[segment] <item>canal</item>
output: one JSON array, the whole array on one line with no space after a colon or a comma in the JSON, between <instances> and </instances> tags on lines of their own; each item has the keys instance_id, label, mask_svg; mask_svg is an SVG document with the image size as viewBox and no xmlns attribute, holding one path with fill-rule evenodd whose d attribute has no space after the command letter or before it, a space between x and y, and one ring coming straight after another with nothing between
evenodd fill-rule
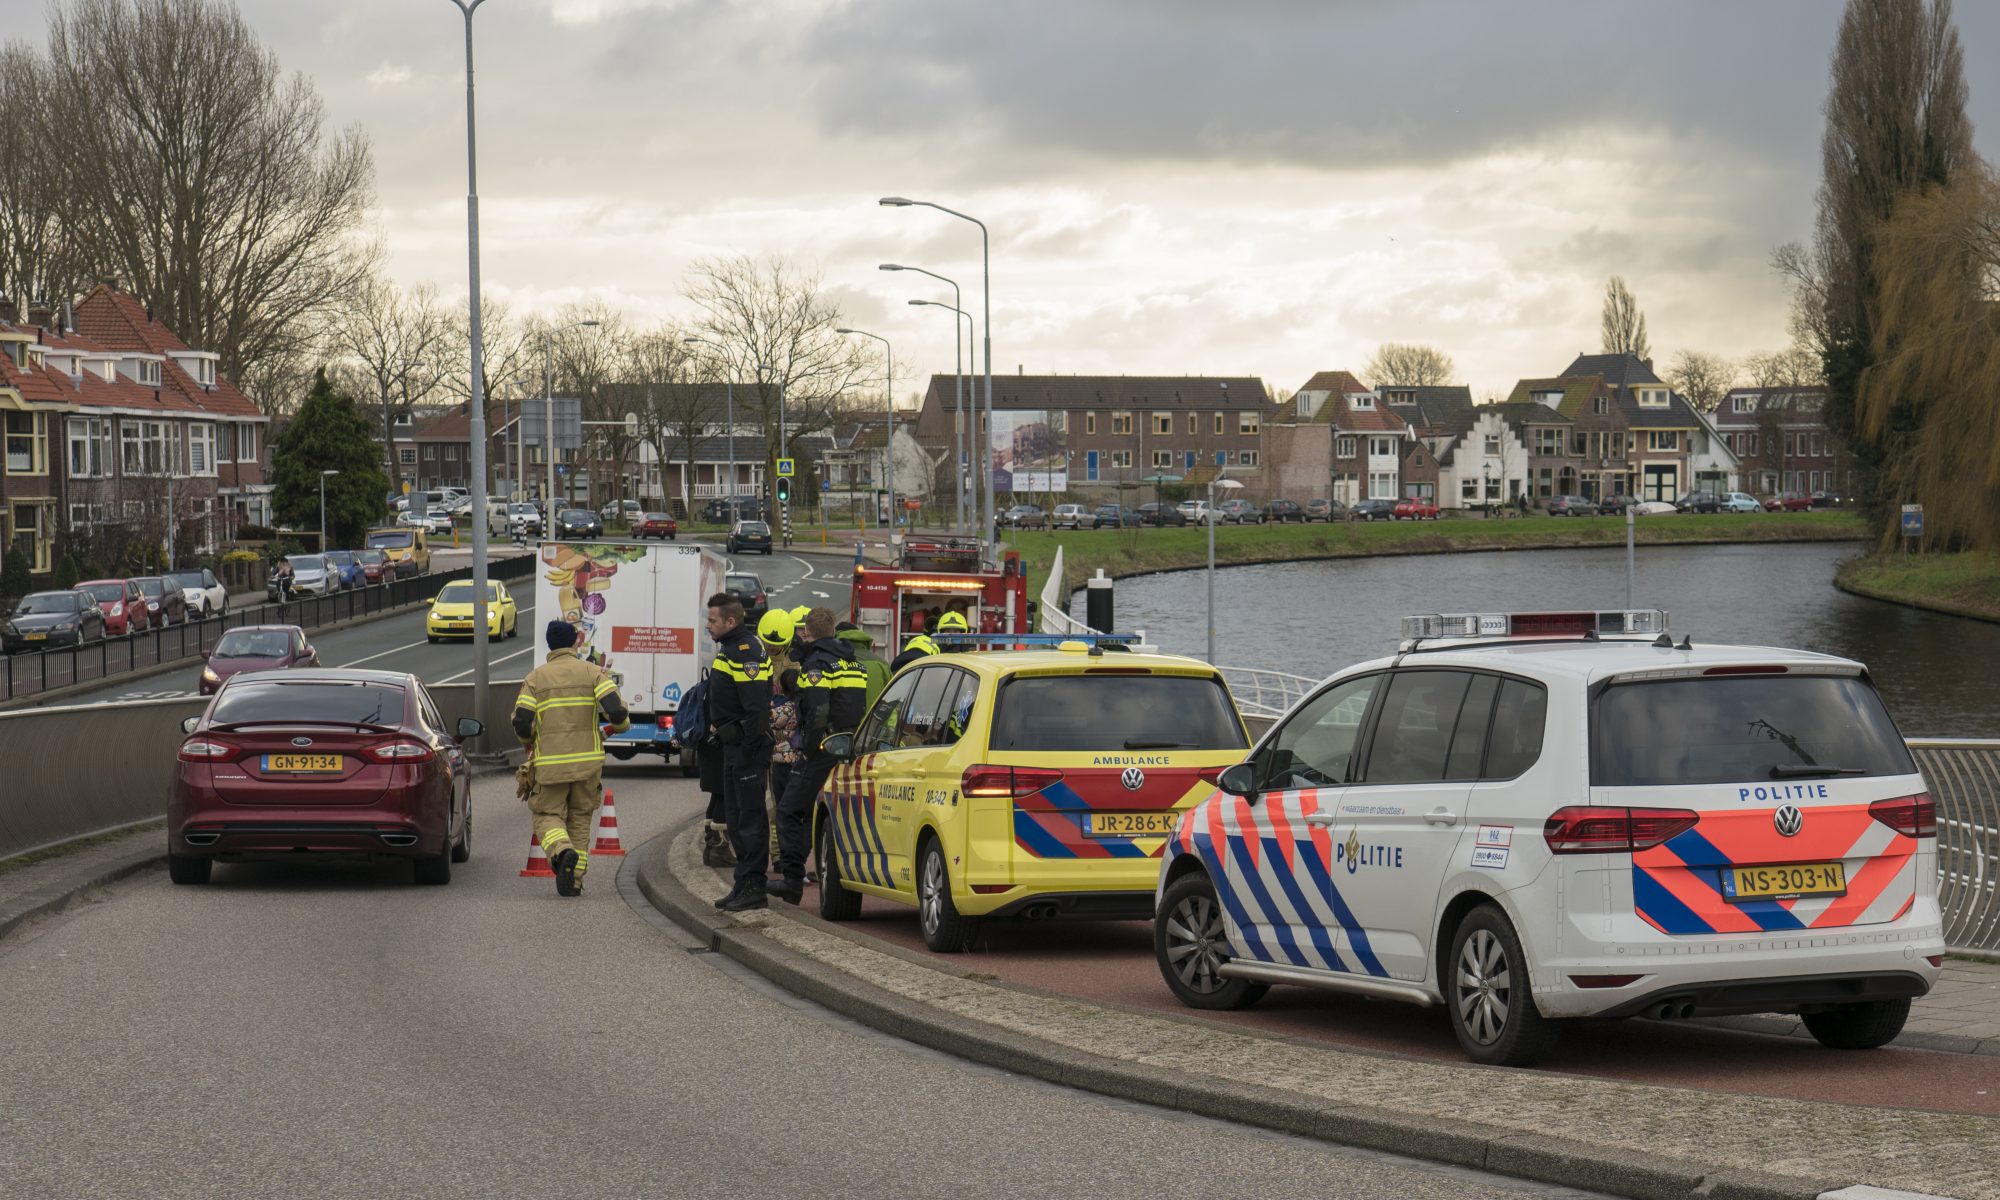
<instances>
[{"instance_id":1,"label":"canal","mask_svg":"<svg viewBox=\"0 0 2000 1200\"><path fill-rule=\"evenodd\" d=\"M1841 593L1831 582L1836 564L1856 549L1844 544L1640 547L1637 558L1635 606L1666 608L1676 638L1687 633L1697 642L1793 646L1867 662L1904 734L1911 737L2000 737L2000 694L1994 683L2000 664L2000 625L1911 609ZM1218 569L1216 580L1218 662L1320 677L1358 661L1393 653L1403 613L1625 607L1625 550L1613 549L1468 553L1268 564ZM1200 656L1205 647L1206 597L1203 572L1193 570L1121 580L1115 589L1118 628L1143 630L1164 650ZM1072 609L1081 618L1084 604L1078 592Z\"/></svg>"}]
</instances>

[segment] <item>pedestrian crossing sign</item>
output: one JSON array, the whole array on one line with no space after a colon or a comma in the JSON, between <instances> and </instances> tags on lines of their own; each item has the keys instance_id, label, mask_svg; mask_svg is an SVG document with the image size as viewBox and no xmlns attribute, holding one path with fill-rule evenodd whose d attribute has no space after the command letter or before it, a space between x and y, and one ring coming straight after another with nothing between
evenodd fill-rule
<instances>
[{"instance_id":1,"label":"pedestrian crossing sign","mask_svg":"<svg viewBox=\"0 0 2000 1200\"><path fill-rule=\"evenodd\" d=\"M776 459L776 476L783 478L789 478L794 476L794 459L787 457Z\"/></svg>"}]
</instances>

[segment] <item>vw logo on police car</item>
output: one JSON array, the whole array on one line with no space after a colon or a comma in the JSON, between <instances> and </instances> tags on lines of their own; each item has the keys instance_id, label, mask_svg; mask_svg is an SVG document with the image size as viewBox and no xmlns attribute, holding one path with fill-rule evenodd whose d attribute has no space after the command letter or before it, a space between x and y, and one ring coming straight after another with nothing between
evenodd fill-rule
<instances>
[{"instance_id":1,"label":"vw logo on police car","mask_svg":"<svg viewBox=\"0 0 2000 1200\"><path fill-rule=\"evenodd\" d=\"M1121 782L1124 788L1129 791L1137 791L1144 785L1145 779L1143 771L1137 767L1127 767L1121 773Z\"/></svg>"},{"instance_id":2,"label":"vw logo on police car","mask_svg":"<svg viewBox=\"0 0 2000 1200\"><path fill-rule=\"evenodd\" d=\"M296 737L292 739L292 744L296 747L306 747L313 744L313 740L306 737Z\"/></svg>"},{"instance_id":3,"label":"vw logo on police car","mask_svg":"<svg viewBox=\"0 0 2000 1200\"><path fill-rule=\"evenodd\" d=\"M1803 816L1801 811L1797 806L1786 804L1777 809L1774 815L1774 826L1782 836L1789 837L1797 835L1802 830Z\"/></svg>"}]
</instances>

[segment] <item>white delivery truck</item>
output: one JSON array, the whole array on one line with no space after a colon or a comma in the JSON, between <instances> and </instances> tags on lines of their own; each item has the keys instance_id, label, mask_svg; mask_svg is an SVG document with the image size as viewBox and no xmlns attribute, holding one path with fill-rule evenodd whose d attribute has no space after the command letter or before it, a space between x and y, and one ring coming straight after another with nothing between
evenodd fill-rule
<instances>
[{"instance_id":1,"label":"white delivery truck","mask_svg":"<svg viewBox=\"0 0 2000 1200\"><path fill-rule=\"evenodd\" d=\"M724 559L712 550L695 545L543 541L539 548L540 566L536 587L536 614L570 621L583 631L578 653L599 656L608 666L633 721L631 730L606 740L607 753L624 761L644 751L672 758L669 735L680 700L713 658L713 643L705 627L706 599L723 589ZM683 769L693 774L692 757L682 757Z\"/></svg>"}]
</instances>

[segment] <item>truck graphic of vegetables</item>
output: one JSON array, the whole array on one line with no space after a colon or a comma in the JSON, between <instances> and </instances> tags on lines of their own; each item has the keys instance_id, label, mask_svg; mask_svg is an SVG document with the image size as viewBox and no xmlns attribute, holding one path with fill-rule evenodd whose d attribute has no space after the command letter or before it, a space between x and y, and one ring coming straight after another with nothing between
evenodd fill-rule
<instances>
[{"instance_id":1,"label":"truck graphic of vegetables","mask_svg":"<svg viewBox=\"0 0 2000 1200\"><path fill-rule=\"evenodd\" d=\"M545 580L556 588L558 616L582 630L583 637L578 646L578 655L587 657L593 649L610 649L596 646L597 623L606 606L602 595L621 566L641 561L647 554L646 547L596 544L545 543L542 547Z\"/></svg>"}]
</instances>

